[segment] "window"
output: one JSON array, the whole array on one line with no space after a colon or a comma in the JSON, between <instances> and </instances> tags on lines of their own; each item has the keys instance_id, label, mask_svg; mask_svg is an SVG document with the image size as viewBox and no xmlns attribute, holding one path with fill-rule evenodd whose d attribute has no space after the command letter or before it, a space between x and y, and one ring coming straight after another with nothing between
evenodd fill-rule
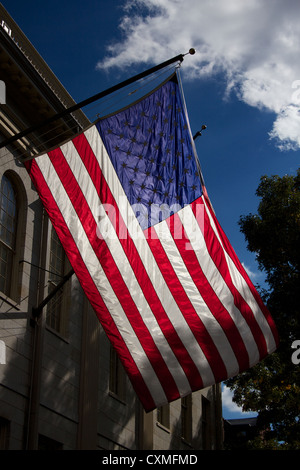
<instances>
[{"instance_id":1,"label":"window","mask_svg":"<svg viewBox=\"0 0 300 470\"><path fill-rule=\"evenodd\" d=\"M186 441L190 443L192 439L192 395L189 395L181 399L181 432L182 438Z\"/></svg>"},{"instance_id":2,"label":"window","mask_svg":"<svg viewBox=\"0 0 300 470\"><path fill-rule=\"evenodd\" d=\"M5 104L6 102L6 86L4 81L0 80L0 104Z\"/></svg>"},{"instance_id":3,"label":"window","mask_svg":"<svg viewBox=\"0 0 300 470\"><path fill-rule=\"evenodd\" d=\"M168 404L162 406L157 409L157 421L163 426L168 429L170 428L170 405Z\"/></svg>"},{"instance_id":4,"label":"window","mask_svg":"<svg viewBox=\"0 0 300 470\"><path fill-rule=\"evenodd\" d=\"M63 444L57 441L43 435L39 435L38 442L38 450L47 451L56 451L63 450Z\"/></svg>"},{"instance_id":5,"label":"window","mask_svg":"<svg viewBox=\"0 0 300 470\"><path fill-rule=\"evenodd\" d=\"M17 221L17 217L18 213L17 208L17 195L12 181L4 174L1 181L0 200L0 290L6 295L12 297L13 283L13 261L16 245Z\"/></svg>"},{"instance_id":6,"label":"window","mask_svg":"<svg viewBox=\"0 0 300 470\"><path fill-rule=\"evenodd\" d=\"M210 424L211 422L211 416L210 401L202 395L202 440L203 450L210 450L211 448L211 428Z\"/></svg>"},{"instance_id":7,"label":"window","mask_svg":"<svg viewBox=\"0 0 300 470\"><path fill-rule=\"evenodd\" d=\"M50 246L49 279L48 281L49 285L48 289L49 293L56 287L63 278L65 271L65 253L54 228L52 227L51 233ZM64 295L65 284L54 296L49 302L47 308L46 323L53 329L63 335L66 334L66 321Z\"/></svg>"},{"instance_id":8,"label":"window","mask_svg":"<svg viewBox=\"0 0 300 470\"><path fill-rule=\"evenodd\" d=\"M124 370L115 350L110 345L110 363L109 386L109 391L118 398L123 401L125 400L125 374Z\"/></svg>"},{"instance_id":9,"label":"window","mask_svg":"<svg viewBox=\"0 0 300 470\"><path fill-rule=\"evenodd\" d=\"M0 450L8 450L9 446L10 423L7 419L0 417Z\"/></svg>"}]
</instances>

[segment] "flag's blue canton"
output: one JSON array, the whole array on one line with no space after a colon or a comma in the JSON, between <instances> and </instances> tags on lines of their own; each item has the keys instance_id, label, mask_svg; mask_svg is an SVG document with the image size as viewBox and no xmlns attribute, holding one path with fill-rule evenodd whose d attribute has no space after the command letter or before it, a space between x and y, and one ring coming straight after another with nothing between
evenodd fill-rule
<instances>
[{"instance_id":1,"label":"flag's blue canton","mask_svg":"<svg viewBox=\"0 0 300 470\"><path fill-rule=\"evenodd\" d=\"M144 99L118 113L99 121L97 127L126 194L143 229L155 224L182 208L202 195L202 190L199 171L195 158L191 138L182 104L179 86L175 81L171 80Z\"/></svg>"}]
</instances>

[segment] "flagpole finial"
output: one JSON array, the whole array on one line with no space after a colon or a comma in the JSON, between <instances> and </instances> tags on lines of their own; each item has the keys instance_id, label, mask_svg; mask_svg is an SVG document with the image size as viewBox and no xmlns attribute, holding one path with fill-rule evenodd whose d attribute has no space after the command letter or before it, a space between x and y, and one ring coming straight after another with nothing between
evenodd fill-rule
<instances>
[{"instance_id":1,"label":"flagpole finial","mask_svg":"<svg viewBox=\"0 0 300 470\"><path fill-rule=\"evenodd\" d=\"M202 132L200 132L206 129L207 127L206 125L202 125L201 130L201 131L198 131L196 133L193 137L193 140L196 140L196 138L202 135Z\"/></svg>"},{"instance_id":2,"label":"flagpole finial","mask_svg":"<svg viewBox=\"0 0 300 470\"><path fill-rule=\"evenodd\" d=\"M196 51L194 48L190 48L188 52L182 55L184 56L189 55L187 54L193 55L197 52Z\"/></svg>"}]
</instances>

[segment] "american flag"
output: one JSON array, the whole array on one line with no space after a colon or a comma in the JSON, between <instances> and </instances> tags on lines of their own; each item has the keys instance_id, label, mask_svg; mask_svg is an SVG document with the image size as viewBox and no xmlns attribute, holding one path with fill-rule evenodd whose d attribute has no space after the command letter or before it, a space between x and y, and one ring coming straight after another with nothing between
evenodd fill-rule
<instances>
[{"instance_id":1,"label":"american flag","mask_svg":"<svg viewBox=\"0 0 300 470\"><path fill-rule=\"evenodd\" d=\"M25 164L77 276L107 335L118 354L140 400L147 411L234 376L254 365L276 349L278 342L276 328L271 317L241 264L218 222L206 192L189 124L182 90L176 73L158 88L132 105L98 121L80 135Z\"/></svg>"}]
</instances>

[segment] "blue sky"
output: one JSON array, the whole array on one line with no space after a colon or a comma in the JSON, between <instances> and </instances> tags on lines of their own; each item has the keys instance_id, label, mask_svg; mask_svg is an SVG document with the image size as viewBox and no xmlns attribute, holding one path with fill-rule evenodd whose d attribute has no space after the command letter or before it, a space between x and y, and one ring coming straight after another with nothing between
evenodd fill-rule
<instances>
[{"instance_id":1,"label":"blue sky","mask_svg":"<svg viewBox=\"0 0 300 470\"><path fill-rule=\"evenodd\" d=\"M218 218L240 259L249 271L254 283L264 283L264 274L258 272L254 255L248 252L244 238L239 230L238 221L240 216L257 210L258 201L255 192L262 174L273 175L295 174L300 162L300 27L299 21L300 5L298 0L275 0L268 2L261 0L186 0L84 0L42 2L30 0L3 0L2 3L77 103L131 76L181 53L185 53L193 46L197 54L186 56L181 67L181 75L192 132L196 133L204 123L208 127L195 142L208 192ZM225 393L224 398L224 417L239 417L239 413L233 411ZM96 119L97 107L83 110L91 120Z\"/></svg>"}]
</instances>

